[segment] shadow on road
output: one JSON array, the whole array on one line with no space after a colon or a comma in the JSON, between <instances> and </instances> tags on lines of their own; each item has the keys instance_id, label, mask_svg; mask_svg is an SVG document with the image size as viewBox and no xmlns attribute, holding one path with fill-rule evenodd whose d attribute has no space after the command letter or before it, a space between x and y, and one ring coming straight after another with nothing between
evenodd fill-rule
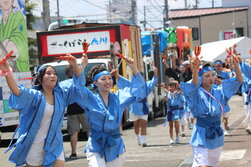
<instances>
[{"instance_id":1,"label":"shadow on road","mask_svg":"<svg viewBox=\"0 0 251 167\"><path fill-rule=\"evenodd\" d=\"M73 158L65 157L65 161L67 162L76 160L81 159L86 159L86 156L78 156L77 158Z\"/></svg>"},{"instance_id":2,"label":"shadow on road","mask_svg":"<svg viewBox=\"0 0 251 167\"><path fill-rule=\"evenodd\" d=\"M85 132L79 132L78 137L78 141L87 141L88 137L87 138L87 133ZM68 134L63 134L63 141L66 142L70 142L70 135Z\"/></svg>"},{"instance_id":3,"label":"shadow on road","mask_svg":"<svg viewBox=\"0 0 251 167\"><path fill-rule=\"evenodd\" d=\"M233 141L225 141L227 140L223 141L226 143L242 143L246 141L241 140L243 141L239 140Z\"/></svg>"},{"instance_id":4,"label":"shadow on road","mask_svg":"<svg viewBox=\"0 0 251 167\"><path fill-rule=\"evenodd\" d=\"M166 117L158 117L160 118L155 118L154 121L149 121L147 125L147 127L155 127L161 124L164 125L164 124Z\"/></svg>"},{"instance_id":5,"label":"shadow on road","mask_svg":"<svg viewBox=\"0 0 251 167\"><path fill-rule=\"evenodd\" d=\"M2 139L0 143L0 148L7 148L9 145L11 140L9 139ZM16 139L14 139L13 142L14 144L16 141Z\"/></svg>"}]
</instances>

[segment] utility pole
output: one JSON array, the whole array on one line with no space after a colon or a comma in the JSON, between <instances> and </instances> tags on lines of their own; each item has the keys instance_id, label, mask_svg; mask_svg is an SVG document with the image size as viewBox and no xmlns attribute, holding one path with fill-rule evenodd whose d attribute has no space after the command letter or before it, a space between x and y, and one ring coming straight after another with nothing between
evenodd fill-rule
<instances>
[{"instance_id":1,"label":"utility pole","mask_svg":"<svg viewBox=\"0 0 251 167\"><path fill-rule=\"evenodd\" d=\"M185 8L186 10L188 8L187 4L187 0L184 0Z\"/></svg>"},{"instance_id":2,"label":"utility pole","mask_svg":"<svg viewBox=\"0 0 251 167\"><path fill-rule=\"evenodd\" d=\"M131 0L131 10L132 20L132 24L136 25L137 23L137 19L136 6L136 0Z\"/></svg>"},{"instance_id":3,"label":"utility pole","mask_svg":"<svg viewBox=\"0 0 251 167\"><path fill-rule=\"evenodd\" d=\"M196 3L195 6L196 10L198 7L198 0L196 0L195 3Z\"/></svg>"},{"instance_id":4,"label":"utility pole","mask_svg":"<svg viewBox=\"0 0 251 167\"><path fill-rule=\"evenodd\" d=\"M60 24L60 18L59 5L59 0L57 0L57 15L58 27L62 26Z\"/></svg>"},{"instance_id":5,"label":"utility pole","mask_svg":"<svg viewBox=\"0 0 251 167\"><path fill-rule=\"evenodd\" d=\"M166 22L169 20L168 11L168 0L164 0L164 5L165 3L164 10L164 16L163 21L164 23L163 24L165 29L167 26Z\"/></svg>"},{"instance_id":6,"label":"utility pole","mask_svg":"<svg viewBox=\"0 0 251 167\"><path fill-rule=\"evenodd\" d=\"M45 29L47 30L49 26L51 21L50 20L50 11L49 4L49 0L43 0L43 12L41 13L42 15Z\"/></svg>"},{"instance_id":7,"label":"utility pole","mask_svg":"<svg viewBox=\"0 0 251 167\"><path fill-rule=\"evenodd\" d=\"M112 23L112 16L111 5L111 1L109 0L108 5L108 13L107 18L108 16L109 23Z\"/></svg>"},{"instance_id":8,"label":"utility pole","mask_svg":"<svg viewBox=\"0 0 251 167\"><path fill-rule=\"evenodd\" d=\"M145 30L146 28L146 6L144 4L144 21L143 24Z\"/></svg>"},{"instance_id":9,"label":"utility pole","mask_svg":"<svg viewBox=\"0 0 251 167\"><path fill-rule=\"evenodd\" d=\"M212 0L212 8L214 8L214 0Z\"/></svg>"}]
</instances>

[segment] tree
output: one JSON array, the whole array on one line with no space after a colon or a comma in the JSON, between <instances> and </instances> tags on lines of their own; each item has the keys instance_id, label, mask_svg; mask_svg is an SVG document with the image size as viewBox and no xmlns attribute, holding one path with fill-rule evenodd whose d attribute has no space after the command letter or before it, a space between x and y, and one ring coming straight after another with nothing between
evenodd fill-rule
<instances>
[{"instance_id":1,"label":"tree","mask_svg":"<svg viewBox=\"0 0 251 167\"><path fill-rule=\"evenodd\" d=\"M32 30L33 29L32 27L32 23L36 22L35 21L35 17L32 13L32 12L36 6L37 4L30 2L30 0L25 0L26 8L26 14L27 24L27 28L28 30Z\"/></svg>"},{"instance_id":2,"label":"tree","mask_svg":"<svg viewBox=\"0 0 251 167\"><path fill-rule=\"evenodd\" d=\"M28 37L29 57L30 55L30 65L33 66L37 64L38 60L37 54L38 56L37 47L37 39L35 38ZM30 2L30 0L25 0L26 8L27 29L28 31L32 31L33 29L32 25L35 21L36 18L32 13L37 4Z\"/></svg>"}]
</instances>

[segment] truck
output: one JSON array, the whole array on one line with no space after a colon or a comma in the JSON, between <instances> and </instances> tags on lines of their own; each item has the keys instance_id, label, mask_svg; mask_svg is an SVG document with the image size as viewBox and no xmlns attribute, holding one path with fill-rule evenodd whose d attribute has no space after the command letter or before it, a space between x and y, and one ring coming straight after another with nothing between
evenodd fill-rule
<instances>
[{"instance_id":1,"label":"truck","mask_svg":"<svg viewBox=\"0 0 251 167\"><path fill-rule=\"evenodd\" d=\"M150 107L150 112L153 118L166 114L166 105L164 97L165 95L163 87L167 87L168 79L165 75L165 70L162 62L166 58L170 66L172 66L170 57L175 57L179 60L178 62L179 64L188 59L186 54L190 54L190 51L192 42L191 33L191 29L187 27L181 26L179 27L172 27L165 29L158 29L154 30L142 31L141 34L142 45L144 65L145 71L151 71L151 66L153 65L159 69L159 78L158 83L153 92L149 95L148 99L148 103ZM152 78L151 72L146 73L146 77L148 80Z\"/></svg>"},{"instance_id":2,"label":"truck","mask_svg":"<svg viewBox=\"0 0 251 167\"><path fill-rule=\"evenodd\" d=\"M7 6L4 6L5 10L11 12L0 12L0 60L4 59L4 58L9 52L13 51L13 53L8 60L9 65L13 68L13 76L17 83L17 84L21 84L27 87L31 87L31 80L26 78L30 78L31 76L29 61L28 50L28 43L26 23L26 18L25 5L24 1L19 1L15 0L13 1L9 1ZM19 123L19 112L9 108L8 100L11 92L8 86L4 77L0 77L0 131L7 131L14 130ZM3 21L4 17L8 22Z\"/></svg>"},{"instance_id":3,"label":"truck","mask_svg":"<svg viewBox=\"0 0 251 167\"><path fill-rule=\"evenodd\" d=\"M155 31L142 31L141 34L142 46L144 65L145 71L147 71L145 75L147 80L151 79L153 75L152 71L152 67L153 65L159 69L158 78L158 83L154 89L149 95L147 99L149 106L150 117L148 118L151 119L160 116L165 116L166 114L166 104L164 96L165 96L164 90L162 85L165 85L164 68L162 63L162 59L166 46L167 48L166 32L165 32L161 30L157 30Z\"/></svg>"},{"instance_id":4,"label":"truck","mask_svg":"<svg viewBox=\"0 0 251 167\"><path fill-rule=\"evenodd\" d=\"M126 78L131 79L132 75L132 71L126 67L126 63L120 58L116 56L116 53L119 53L127 57L133 58L138 67L140 71L144 72L141 44L140 35L140 29L138 26L122 24L109 24L87 23L80 24L61 27L55 30L42 32L37 32L38 50L38 56L40 64L57 61L57 56L63 56L68 53L70 53L77 58L81 58L83 51L82 44L85 40L89 45L87 55L90 61L95 60L95 64L100 63L109 62L105 63L107 68L118 68L120 74ZM131 122L129 120L129 114L128 110L124 112L122 123L124 128L131 126ZM116 84L114 88L116 91ZM104 61L105 58L108 61Z\"/></svg>"},{"instance_id":5,"label":"truck","mask_svg":"<svg viewBox=\"0 0 251 167\"><path fill-rule=\"evenodd\" d=\"M170 27L164 30L167 32L167 43L168 43L166 48L165 55L169 56L170 55L176 56L179 60L180 65L183 61L188 60L187 54L191 54L192 40L192 29L186 26L179 26L177 27Z\"/></svg>"}]
</instances>

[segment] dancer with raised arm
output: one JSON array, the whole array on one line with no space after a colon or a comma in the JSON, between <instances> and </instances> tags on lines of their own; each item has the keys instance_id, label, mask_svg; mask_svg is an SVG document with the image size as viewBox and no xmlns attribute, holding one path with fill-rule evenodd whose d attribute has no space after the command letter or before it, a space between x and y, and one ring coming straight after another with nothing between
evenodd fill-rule
<instances>
[{"instance_id":1,"label":"dancer with raised arm","mask_svg":"<svg viewBox=\"0 0 251 167\"><path fill-rule=\"evenodd\" d=\"M130 86L119 90L115 93L111 93L110 91L113 86L113 81L111 73L103 66L95 66L89 71L88 78L89 81L93 82L93 83L97 89L97 93L93 93L85 87L86 88L79 91L82 91L82 103L79 103L80 106L85 109L88 122L90 126L90 135L88 140L86 146L85 150L89 166L90 167L122 167L124 163L124 155L125 149L123 141L120 134L120 126L123 116L123 112L127 106L136 101L143 99L143 93L142 89L144 81L135 64L133 60L125 57L124 59L129 67L131 67L133 74L131 84ZM121 83L119 75L118 77L118 85L120 81ZM81 84L85 85L85 81Z\"/></svg>"},{"instance_id":2,"label":"dancer with raised arm","mask_svg":"<svg viewBox=\"0 0 251 167\"><path fill-rule=\"evenodd\" d=\"M17 129L18 135L17 141L7 149L7 151L14 147L15 147L14 151L11 154L9 160L19 166L26 164L27 167L63 167L64 165L63 137L61 131L64 113L65 109L67 105L78 101L80 95L79 89L83 89L82 79L86 77L77 64L76 58L70 55L65 56L75 72L72 80L58 82L58 78L57 73L54 67L42 65L38 70L37 81L38 85L34 88L28 88L21 86L17 86L12 74L12 70L6 61L1 63L0 64L0 74L5 77L8 85L12 93L9 99L9 104L10 108L20 111L20 123ZM85 67L88 61L86 55L83 55L82 60L82 66Z\"/></svg>"},{"instance_id":3,"label":"dancer with raised arm","mask_svg":"<svg viewBox=\"0 0 251 167\"><path fill-rule=\"evenodd\" d=\"M144 99L139 101L135 101L131 106L130 104L130 120L134 122L134 130L136 137L137 144L140 146L145 147L147 146L146 138L147 132L147 123L149 112L149 106L147 102L147 98L149 95L154 89L158 81L158 70L154 65L153 67L153 74L154 74L151 80L147 81L145 81L143 88L142 87L143 91ZM130 87L131 83L130 81L123 77L121 77L118 86L120 88Z\"/></svg>"},{"instance_id":4,"label":"dancer with raised arm","mask_svg":"<svg viewBox=\"0 0 251 167\"><path fill-rule=\"evenodd\" d=\"M213 67L209 64L205 64L201 70L199 71L198 65L200 64L200 59L197 57L190 58L192 71L193 71L193 77L191 83L181 83L180 87L185 95L187 102L194 116L197 120L196 124L193 130L190 142L192 146L194 158L193 167L216 167L220 156L222 147L224 143L224 138L223 131L221 125L221 117L225 106L228 100L237 92L242 81L242 75L237 61L236 60L237 56L232 54L233 60L232 60L235 68L236 74L236 78L227 82L224 82L224 85L220 87L218 86L214 86L215 78L215 72Z\"/></svg>"}]
</instances>

